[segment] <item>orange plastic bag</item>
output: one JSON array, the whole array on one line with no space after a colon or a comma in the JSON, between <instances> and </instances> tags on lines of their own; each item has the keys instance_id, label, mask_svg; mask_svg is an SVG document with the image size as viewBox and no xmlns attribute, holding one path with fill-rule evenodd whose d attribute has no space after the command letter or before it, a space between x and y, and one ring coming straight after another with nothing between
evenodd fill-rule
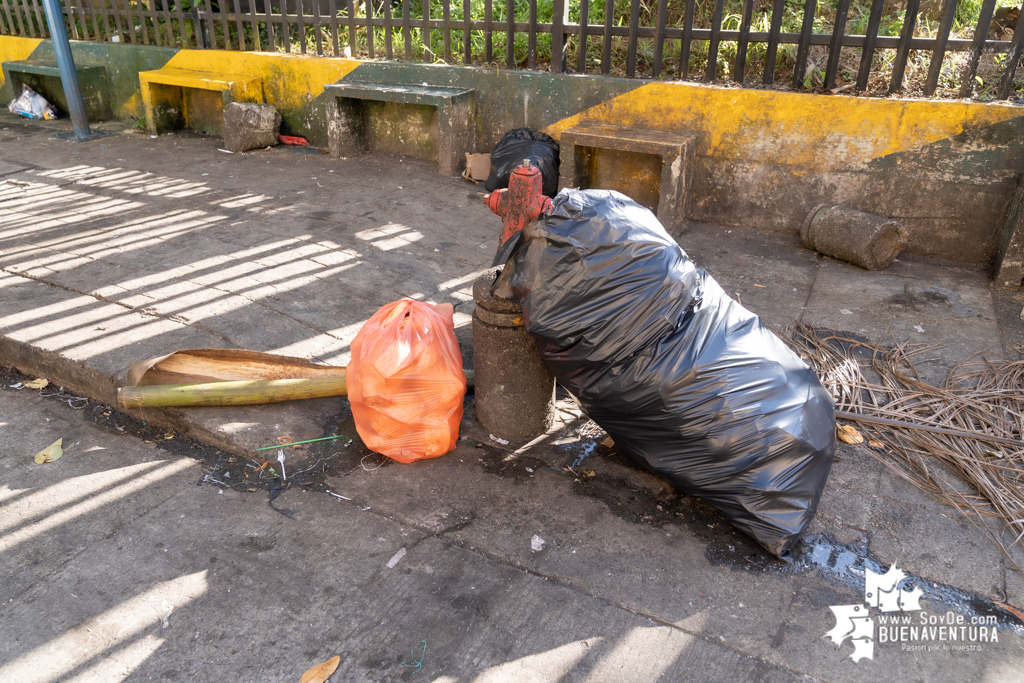
<instances>
[{"instance_id":1,"label":"orange plastic bag","mask_svg":"<svg viewBox=\"0 0 1024 683\"><path fill-rule=\"evenodd\" d=\"M454 332L452 304L435 305L411 300L401 300L382 307L365 323L351 344L351 360L347 368L348 396L358 433L368 448L404 463L442 455L455 448L462 414L466 383L460 350Z\"/></svg>"}]
</instances>

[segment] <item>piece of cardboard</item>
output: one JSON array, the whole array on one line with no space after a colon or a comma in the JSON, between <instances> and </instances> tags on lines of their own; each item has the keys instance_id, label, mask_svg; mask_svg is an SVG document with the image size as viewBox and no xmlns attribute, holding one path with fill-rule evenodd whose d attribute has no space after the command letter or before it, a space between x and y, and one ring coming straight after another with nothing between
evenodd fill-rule
<instances>
[{"instance_id":1,"label":"piece of cardboard","mask_svg":"<svg viewBox=\"0 0 1024 683\"><path fill-rule=\"evenodd\" d=\"M473 182L479 182L486 181L490 173L491 159L489 153L474 154L466 153L466 168L463 174L464 178Z\"/></svg>"}]
</instances>

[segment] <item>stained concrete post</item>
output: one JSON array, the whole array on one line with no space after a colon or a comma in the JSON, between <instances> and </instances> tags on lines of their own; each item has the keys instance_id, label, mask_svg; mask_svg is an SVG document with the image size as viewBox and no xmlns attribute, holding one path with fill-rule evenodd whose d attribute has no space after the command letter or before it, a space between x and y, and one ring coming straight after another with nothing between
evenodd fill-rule
<instances>
[{"instance_id":1,"label":"stained concrete post","mask_svg":"<svg viewBox=\"0 0 1024 683\"><path fill-rule=\"evenodd\" d=\"M804 246L830 256L870 270L886 268L906 245L908 232L895 220L838 206L820 205L812 210L800 231Z\"/></svg>"},{"instance_id":2,"label":"stained concrete post","mask_svg":"<svg viewBox=\"0 0 1024 683\"><path fill-rule=\"evenodd\" d=\"M481 427L499 437L511 440L526 440L544 433L550 428L553 418L554 377L542 359L533 338L525 329L522 307L514 301L496 296L490 292L502 269L498 267L490 270L475 281L473 291L476 308L473 318L473 351L475 383L476 418Z\"/></svg>"}]
</instances>

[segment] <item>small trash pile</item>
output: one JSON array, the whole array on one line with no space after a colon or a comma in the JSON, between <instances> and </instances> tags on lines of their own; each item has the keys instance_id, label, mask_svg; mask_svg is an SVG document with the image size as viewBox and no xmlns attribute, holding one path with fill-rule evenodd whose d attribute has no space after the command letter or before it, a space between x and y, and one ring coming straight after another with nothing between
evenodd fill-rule
<instances>
[{"instance_id":1,"label":"small trash pile","mask_svg":"<svg viewBox=\"0 0 1024 683\"><path fill-rule=\"evenodd\" d=\"M53 120L58 118L57 108L27 85L24 85L21 94L8 105L9 112L31 119Z\"/></svg>"},{"instance_id":2,"label":"small trash pile","mask_svg":"<svg viewBox=\"0 0 1024 683\"><path fill-rule=\"evenodd\" d=\"M618 192L603 190L563 190L554 200L553 208L505 243L496 260L507 258L505 280L524 310L526 326L559 383L574 395L583 409L630 456L683 491L706 500L773 554L784 557L814 516L836 450L833 400L810 368L750 312L728 297L712 276L695 267L650 211Z\"/></svg>"},{"instance_id":3,"label":"small trash pile","mask_svg":"<svg viewBox=\"0 0 1024 683\"><path fill-rule=\"evenodd\" d=\"M351 359L347 369L348 397L358 433L368 448L404 463L443 455L456 447L466 387L461 355L454 332L454 310L451 304L434 305L412 300L400 300L382 307L364 325L351 344Z\"/></svg>"},{"instance_id":4,"label":"small trash pile","mask_svg":"<svg viewBox=\"0 0 1024 683\"><path fill-rule=\"evenodd\" d=\"M508 130L490 154L490 171L484 188L489 192L508 187L513 170L526 160L541 171L543 179L543 193L549 197L554 197L558 190L560 148L558 143L545 133L526 128Z\"/></svg>"}]
</instances>

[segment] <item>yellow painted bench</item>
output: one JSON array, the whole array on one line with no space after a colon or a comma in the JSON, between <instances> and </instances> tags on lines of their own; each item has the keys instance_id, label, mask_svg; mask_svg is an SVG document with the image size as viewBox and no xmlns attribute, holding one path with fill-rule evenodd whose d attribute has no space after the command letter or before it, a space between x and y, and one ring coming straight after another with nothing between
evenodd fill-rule
<instances>
[{"instance_id":1,"label":"yellow painted bench","mask_svg":"<svg viewBox=\"0 0 1024 683\"><path fill-rule=\"evenodd\" d=\"M200 129L212 134L221 134L223 106L232 102L263 102L263 86L261 77L255 76L206 72L170 67L157 70L139 72L141 92L146 114L147 129L153 135L181 128Z\"/></svg>"}]
</instances>

